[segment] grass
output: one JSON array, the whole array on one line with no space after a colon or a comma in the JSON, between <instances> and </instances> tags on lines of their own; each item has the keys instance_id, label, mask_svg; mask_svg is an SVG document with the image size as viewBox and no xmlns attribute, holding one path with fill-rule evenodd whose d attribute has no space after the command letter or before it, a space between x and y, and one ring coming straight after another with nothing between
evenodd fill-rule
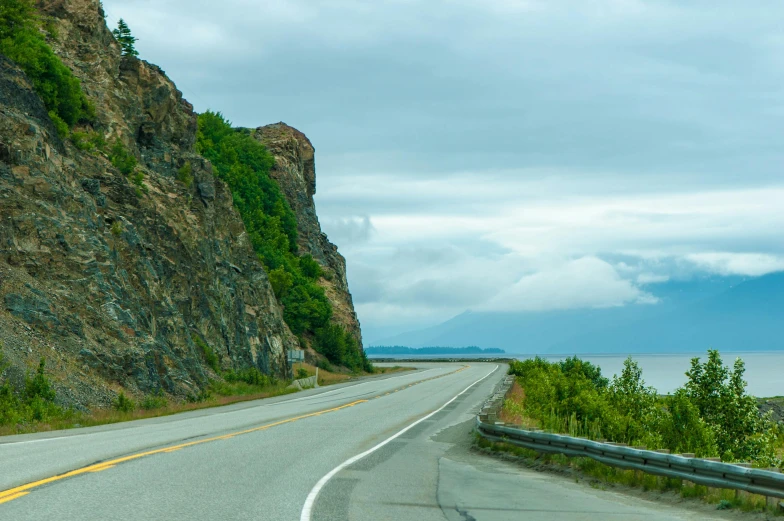
<instances>
[{"instance_id":1,"label":"grass","mask_svg":"<svg viewBox=\"0 0 784 521\"><path fill-rule=\"evenodd\" d=\"M41 422L28 422L15 425L0 425L0 436L33 433L103 425L149 418L167 416L184 412L228 405L236 403L280 396L297 392L297 389L288 389L288 381L278 381L257 385L240 379L235 381L213 380L205 391L184 401L172 402L162 393L153 393L135 401L121 390L110 409L94 409L86 413L69 410L63 410L60 414ZM325 371L319 368L319 385L330 385L356 378L357 374ZM390 367L376 368L375 374L390 373L414 369L410 367ZM311 375L315 375L315 366L308 364L294 364L294 374L299 369L303 369ZM367 375L375 373L363 373L359 375Z\"/></svg>"},{"instance_id":2,"label":"grass","mask_svg":"<svg viewBox=\"0 0 784 521\"><path fill-rule=\"evenodd\" d=\"M398 366L386 367L382 367L374 366L373 373L365 372L354 373L346 371L341 371L331 364L328 366L332 370L329 370L319 367L319 373L318 384L321 386L345 382L360 376L367 376L379 374L386 374L414 370L413 367ZM306 377L315 375L316 371L316 366L308 363L295 363L293 366L293 372L296 376L301 370L308 375L299 377Z\"/></svg>"},{"instance_id":3,"label":"grass","mask_svg":"<svg viewBox=\"0 0 784 521\"><path fill-rule=\"evenodd\" d=\"M484 451L497 454L502 453L514 456L529 466L548 467L555 469L569 469L576 474L575 481L587 480L590 487L604 490L619 486L651 492L676 494L685 499L693 499L715 505L718 510L738 510L744 512L764 512L778 516L784 516L780 509L768 506L766 497L741 491L712 488L683 481L679 479L667 478L633 470L625 470L609 466L589 458L581 457L570 458L560 454L545 454L506 443L489 441L477 435L475 439L475 446Z\"/></svg>"},{"instance_id":4,"label":"grass","mask_svg":"<svg viewBox=\"0 0 784 521\"><path fill-rule=\"evenodd\" d=\"M223 406L243 402L284 395L297 391L293 389L287 389L283 382L263 387L240 382L229 383L221 382L217 384L213 383L208 391L190 401L178 402L170 402L162 395L150 395L141 400L132 409L124 402L124 410L118 410L116 402L113 409L95 409L86 414L73 411L65 411L62 416L45 422L0 426L0 436L41 432L102 425L149 418L167 416L184 412Z\"/></svg>"}]
</instances>

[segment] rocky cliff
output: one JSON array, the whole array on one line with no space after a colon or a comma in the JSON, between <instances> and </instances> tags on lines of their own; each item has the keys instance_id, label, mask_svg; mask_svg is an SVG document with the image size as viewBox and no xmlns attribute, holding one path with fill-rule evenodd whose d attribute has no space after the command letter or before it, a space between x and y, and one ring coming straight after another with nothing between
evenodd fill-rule
<instances>
[{"instance_id":1,"label":"rocky cliff","mask_svg":"<svg viewBox=\"0 0 784 521\"><path fill-rule=\"evenodd\" d=\"M322 231L317 215L313 197L316 193L315 150L309 139L301 132L281 122L257 128L253 134L256 139L265 145L275 158L275 164L270 174L278 183L297 217L299 250L303 254L310 254L322 267L327 275L318 282L324 289L333 307L333 320L351 332L361 348L362 344L361 331L347 283L345 259Z\"/></svg>"},{"instance_id":2,"label":"rocky cliff","mask_svg":"<svg viewBox=\"0 0 784 521\"><path fill-rule=\"evenodd\" d=\"M265 372L283 375L288 371L284 352L299 345L288 329L264 271L246 238L244 226L232 205L232 196L226 186L212 175L211 165L193 151L197 122L193 109L160 68L131 57L123 57L104 21L99 0L50 0L38 3L43 12L54 19L59 37L50 44L79 78L89 99L97 105L97 119L90 129L111 142L118 139L140 161L137 170L144 174L143 192L113 166L104 151L78 150L70 140L60 140L41 102L23 73L5 58L0 57L0 339L0 347L12 364L11 376L17 379L42 356L46 358L63 402L78 405L108 404L121 387L136 395L161 390L179 396L197 393L213 375L199 346L206 343L216 351L224 368L257 367ZM324 283L338 318L360 336L345 277L345 262L320 231L312 199L315 187L312 147L305 136L286 126L260 128L257 134L277 156L276 177L298 215L301 246L334 275ZM188 164L194 183L178 182L177 171Z\"/></svg>"}]
</instances>

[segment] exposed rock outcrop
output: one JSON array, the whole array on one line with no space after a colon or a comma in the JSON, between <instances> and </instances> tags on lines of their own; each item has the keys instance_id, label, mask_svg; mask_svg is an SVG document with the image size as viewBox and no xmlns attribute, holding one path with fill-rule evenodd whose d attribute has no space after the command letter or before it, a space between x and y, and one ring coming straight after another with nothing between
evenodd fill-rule
<instances>
[{"instance_id":1,"label":"exposed rock outcrop","mask_svg":"<svg viewBox=\"0 0 784 521\"><path fill-rule=\"evenodd\" d=\"M227 187L213 176L210 164L193 151L197 122L193 109L160 68L134 58L123 58L104 21L98 0L54 0L40 3L45 13L55 18L59 34L54 50L81 80L87 96L96 103L98 118L93 128L108 139L119 138L138 159L147 193L140 196L132 182L111 165L105 154L82 151L59 139L42 104L22 72L2 56L0 61L0 343L17 376L45 355L62 401L75 405L109 404L120 385L135 394L160 390L180 396L198 392L212 375L194 336L212 346L226 369L254 366L268 373L287 374L285 351L299 344L287 328L265 273L249 243ZM334 291L346 289L344 260L324 238L318 258L336 272ZM177 170L188 163L194 179L190 186L177 181Z\"/></svg>"},{"instance_id":2,"label":"exposed rock outcrop","mask_svg":"<svg viewBox=\"0 0 784 521\"><path fill-rule=\"evenodd\" d=\"M360 326L354 308L346 277L346 263L345 259L322 231L318 218L313 197L316 192L315 150L311 142L302 132L281 122L257 128L253 134L256 139L265 145L275 158L275 164L270 174L278 183L297 217L298 231L298 245L301 253L305 254L309 253L324 269L327 274L320 282L333 306L333 320L340 324L353 334L361 348L362 342Z\"/></svg>"}]
</instances>

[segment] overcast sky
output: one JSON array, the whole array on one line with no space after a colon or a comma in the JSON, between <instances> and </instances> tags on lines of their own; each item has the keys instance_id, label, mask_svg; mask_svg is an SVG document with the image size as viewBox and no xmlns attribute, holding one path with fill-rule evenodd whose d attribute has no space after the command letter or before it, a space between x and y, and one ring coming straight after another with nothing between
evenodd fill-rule
<instances>
[{"instance_id":1,"label":"overcast sky","mask_svg":"<svg viewBox=\"0 0 784 521\"><path fill-rule=\"evenodd\" d=\"M137 37L140 56L163 67L198 110L220 110L236 125L253 127L282 120L306 133L317 148L317 208L323 227L348 260L349 280L366 339L371 344L387 335L439 322L465 310L523 311L621 305L656 305L656 286L670 279L718 274L755 276L784 269L784 31L784 4L776 0L647 1L635 0L288 0L104 0L110 26L123 16Z\"/></svg>"}]
</instances>

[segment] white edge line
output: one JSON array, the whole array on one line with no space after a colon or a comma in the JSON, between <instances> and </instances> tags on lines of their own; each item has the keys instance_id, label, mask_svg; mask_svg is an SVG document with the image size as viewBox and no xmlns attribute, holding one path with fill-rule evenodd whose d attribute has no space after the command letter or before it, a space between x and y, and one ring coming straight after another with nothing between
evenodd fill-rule
<instances>
[{"instance_id":1,"label":"white edge line","mask_svg":"<svg viewBox=\"0 0 784 521\"><path fill-rule=\"evenodd\" d=\"M301 512L300 521L311 521L312 509L319 494L325 485L337 474L344 469L386 445L420 423L428 419L442 410L475 385L492 375L499 368L498 364L494 369L486 375L471 384L444 404L438 409L432 412L409 425L390 437L364 452L357 455L345 461L321 478L311 490L306 499Z\"/></svg>"}]
</instances>

